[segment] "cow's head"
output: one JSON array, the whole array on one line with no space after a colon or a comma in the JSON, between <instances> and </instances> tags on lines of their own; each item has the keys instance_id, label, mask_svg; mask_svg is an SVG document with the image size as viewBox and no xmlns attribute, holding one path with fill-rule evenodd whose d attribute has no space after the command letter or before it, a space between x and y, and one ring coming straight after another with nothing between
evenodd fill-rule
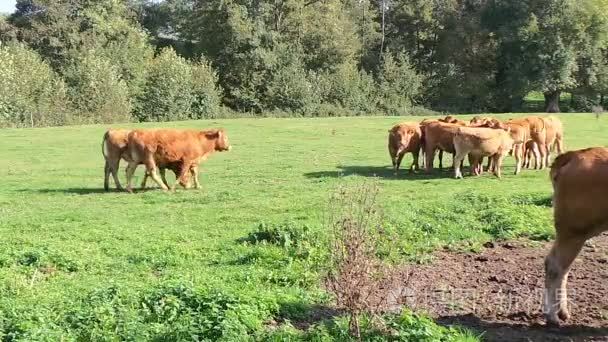
<instances>
[{"instance_id":1,"label":"cow's head","mask_svg":"<svg viewBox=\"0 0 608 342\"><path fill-rule=\"evenodd\" d=\"M228 140L227 133L222 129L218 129L220 130L205 131L205 135L207 139L214 141L214 147L215 151L228 151L232 148Z\"/></svg>"},{"instance_id":2,"label":"cow's head","mask_svg":"<svg viewBox=\"0 0 608 342\"><path fill-rule=\"evenodd\" d=\"M397 154L406 149L410 143L410 141L415 134L415 130L413 127L405 126L398 126L390 130L389 131L391 139L395 144L397 148Z\"/></svg>"}]
</instances>

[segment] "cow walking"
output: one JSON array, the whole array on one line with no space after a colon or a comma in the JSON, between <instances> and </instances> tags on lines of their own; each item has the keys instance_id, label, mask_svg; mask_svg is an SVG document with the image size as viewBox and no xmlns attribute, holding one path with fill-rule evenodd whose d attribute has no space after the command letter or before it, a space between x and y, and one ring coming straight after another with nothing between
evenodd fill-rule
<instances>
[{"instance_id":1,"label":"cow walking","mask_svg":"<svg viewBox=\"0 0 608 342\"><path fill-rule=\"evenodd\" d=\"M608 173L608 148L596 147L581 150L568 152L557 157L551 167L550 176L554 191L553 200L554 222L556 233L556 238L554 244L545 260L545 314L548 322L552 324L558 324L560 319L567 320L570 316L567 304L567 280L570 267L583 246L586 240L608 229Z\"/></svg>"},{"instance_id":2,"label":"cow walking","mask_svg":"<svg viewBox=\"0 0 608 342\"><path fill-rule=\"evenodd\" d=\"M211 154L216 151L227 151L231 149L225 130L209 130L203 131L187 130L161 129L159 130L132 130L128 136L128 152L130 160L127 169L127 191L132 192L132 176L139 164L145 164L146 172L163 190L170 190L159 176L158 171L160 165L178 165L179 174L172 190L179 184L184 187L188 187L188 174L195 170L199 162L203 161ZM194 178L195 185L198 186L198 179L195 173Z\"/></svg>"}]
</instances>

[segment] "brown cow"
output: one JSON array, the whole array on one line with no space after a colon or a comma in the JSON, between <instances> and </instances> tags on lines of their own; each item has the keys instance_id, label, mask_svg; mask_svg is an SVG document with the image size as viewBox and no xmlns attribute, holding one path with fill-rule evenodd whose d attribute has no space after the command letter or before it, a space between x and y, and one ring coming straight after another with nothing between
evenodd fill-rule
<instances>
[{"instance_id":1,"label":"brown cow","mask_svg":"<svg viewBox=\"0 0 608 342\"><path fill-rule=\"evenodd\" d=\"M553 116L549 116L543 119L545 124L546 129L545 154L545 164L548 166L550 162L550 157L551 149L557 149L558 154L563 154L563 126L561 121L557 117Z\"/></svg>"},{"instance_id":2,"label":"brown cow","mask_svg":"<svg viewBox=\"0 0 608 342\"><path fill-rule=\"evenodd\" d=\"M456 130L453 141L455 152L454 162L455 178L462 178L461 164L467 154L471 156L471 169L472 173L477 174L476 169L479 164L482 157L487 156L492 158L494 166L494 173L499 179L501 176L500 172L503 159L513 147L513 140L507 131L500 129L473 127L460 127Z\"/></svg>"},{"instance_id":3,"label":"brown cow","mask_svg":"<svg viewBox=\"0 0 608 342\"><path fill-rule=\"evenodd\" d=\"M550 324L559 324L559 319L566 320L570 317L567 305L567 279L570 266L580 251L586 240L608 229L608 176L608 148L596 147L581 150L568 152L557 157L551 167L550 175L554 191L553 198L554 218L556 233L556 239L551 250L545 260L545 314Z\"/></svg>"},{"instance_id":4,"label":"brown cow","mask_svg":"<svg viewBox=\"0 0 608 342\"><path fill-rule=\"evenodd\" d=\"M467 123L464 121L460 120L455 117L451 115L447 115L445 118L439 119L437 120L445 123L449 123L454 124L460 126L467 126Z\"/></svg>"},{"instance_id":5,"label":"brown cow","mask_svg":"<svg viewBox=\"0 0 608 342\"><path fill-rule=\"evenodd\" d=\"M392 163L395 175L396 175L401 163L403 156L408 152L412 153L413 158L413 162L410 168L411 173L414 169L419 171L419 155L421 147L422 132L419 123L404 122L394 126L393 128L389 130L388 143L388 148Z\"/></svg>"},{"instance_id":6,"label":"brown cow","mask_svg":"<svg viewBox=\"0 0 608 342\"><path fill-rule=\"evenodd\" d=\"M129 162L131 158L127 152L128 136L130 130L120 129L109 129L104 135L102 143L102 152L105 159L104 176L104 188L107 192L109 189L109 176L112 175L117 189L121 190L123 189L121 185L117 174L119 169L119 164L121 159ZM172 170L177 177L181 171L181 165L177 165L180 163L174 163L167 165L159 165L159 169L162 181L167 187L169 186L165 176L165 169L168 168ZM145 189L148 174L145 174L142 182L141 187ZM198 171L197 166L191 168L190 172L193 174Z\"/></svg>"},{"instance_id":7,"label":"brown cow","mask_svg":"<svg viewBox=\"0 0 608 342\"><path fill-rule=\"evenodd\" d=\"M537 144L541 159L539 169L543 169L546 165L546 128L545 121L543 118L536 116L531 116L522 118L511 119L506 122L510 127L512 124L516 124L522 128L524 132L521 133L526 136L526 140L521 143L524 144L529 140L533 140ZM523 151L524 146L522 144L521 148L523 153ZM516 172L520 172L517 169Z\"/></svg>"},{"instance_id":8,"label":"brown cow","mask_svg":"<svg viewBox=\"0 0 608 342\"><path fill-rule=\"evenodd\" d=\"M425 167L427 173L430 172L433 166L435 151L439 149L440 153L443 151L453 154L455 153L453 142L453 138L457 129L462 126L454 124L438 121L436 122L431 122L423 126L424 131L423 135L424 139ZM440 157L440 168L442 167Z\"/></svg>"},{"instance_id":9,"label":"brown cow","mask_svg":"<svg viewBox=\"0 0 608 342\"><path fill-rule=\"evenodd\" d=\"M159 165L170 165L174 163L182 163L177 183L172 187L173 191L178 183L184 187L188 186L188 173L195 164L206 159L211 154L216 151L227 151L231 149L225 130L208 130L204 131L186 130L162 129L160 130L135 130L130 132L128 136L128 150L131 159L127 168L127 191L132 192L132 176L138 165L142 163L146 166L146 172L164 191L169 189L158 176L157 169ZM195 175L195 184L199 183Z\"/></svg>"}]
</instances>

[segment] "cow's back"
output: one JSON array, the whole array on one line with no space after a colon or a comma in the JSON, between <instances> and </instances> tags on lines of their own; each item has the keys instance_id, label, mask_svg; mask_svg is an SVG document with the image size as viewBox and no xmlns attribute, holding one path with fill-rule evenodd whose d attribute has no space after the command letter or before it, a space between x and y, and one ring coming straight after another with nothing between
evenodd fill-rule
<instances>
[{"instance_id":1,"label":"cow's back","mask_svg":"<svg viewBox=\"0 0 608 342\"><path fill-rule=\"evenodd\" d=\"M445 151L450 153L454 153L454 146L453 140L456 133L460 126L453 124L446 123L440 122L432 122L425 125L424 129L425 143L433 146L438 147Z\"/></svg>"},{"instance_id":2,"label":"cow's back","mask_svg":"<svg viewBox=\"0 0 608 342\"><path fill-rule=\"evenodd\" d=\"M459 146L458 150L468 150L478 154L484 154L505 153L511 148L513 141L510 136L509 133L501 129L497 129L480 127L462 127L458 129L454 139L454 144L458 144Z\"/></svg>"},{"instance_id":3,"label":"cow's back","mask_svg":"<svg viewBox=\"0 0 608 342\"><path fill-rule=\"evenodd\" d=\"M129 135L129 145L140 158L147 153L153 154L155 161L160 164L167 164L178 161L190 160L194 160L203 155L203 147L200 142L199 137L200 132L191 130L163 129L157 130L134 130Z\"/></svg>"},{"instance_id":4,"label":"cow's back","mask_svg":"<svg viewBox=\"0 0 608 342\"><path fill-rule=\"evenodd\" d=\"M557 231L566 231L573 234L584 234L591 233L599 225L608 222L608 176L608 148L598 147L567 152L557 157L552 165L550 174L554 190L554 212Z\"/></svg>"}]
</instances>

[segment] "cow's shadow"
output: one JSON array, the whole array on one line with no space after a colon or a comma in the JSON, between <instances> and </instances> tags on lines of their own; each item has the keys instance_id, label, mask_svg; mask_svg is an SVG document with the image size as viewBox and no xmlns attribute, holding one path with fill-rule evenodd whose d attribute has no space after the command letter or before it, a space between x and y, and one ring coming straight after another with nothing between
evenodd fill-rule
<instances>
[{"instance_id":1,"label":"cow's shadow","mask_svg":"<svg viewBox=\"0 0 608 342\"><path fill-rule=\"evenodd\" d=\"M472 314L464 314L466 315L447 316L436 319L437 324L448 326L458 326L466 328L477 334L482 334L483 340L492 341L574 341L604 340L608 334L608 328L600 327L592 327L581 325L566 325L559 327L552 327L536 323L532 324L505 322L497 322L487 321Z\"/></svg>"},{"instance_id":2,"label":"cow's shadow","mask_svg":"<svg viewBox=\"0 0 608 342\"><path fill-rule=\"evenodd\" d=\"M53 194L70 194L81 195L104 194L121 194L119 193L130 194L124 190L120 190L115 188L112 188L106 191L105 189L101 188L83 188L65 188L43 189L20 189L15 191L19 192L30 193ZM136 188L134 189L134 193L140 193L152 191L161 191L161 188L150 187L144 188L146 189Z\"/></svg>"},{"instance_id":3,"label":"cow's shadow","mask_svg":"<svg viewBox=\"0 0 608 342\"><path fill-rule=\"evenodd\" d=\"M306 173L303 175L308 178L338 178L353 175L366 177L381 178L389 180L424 180L450 178L454 175L452 168L445 167L441 170L437 168L433 169L431 173L427 173L422 169L418 171L410 172L409 165L397 171L396 176L391 166L365 166L357 165L349 166L339 165L336 170L318 171Z\"/></svg>"},{"instance_id":4,"label":"cow's shadow","mask_svg":"<svg viewBox=\"0 0 608 342\"><path fill-rule=\"evenodd\" d=\"M375 166L353 165L346 166L342 165L337 166L335 170L320 171L305 173L304 176L310 178L338 178L353 175L367 177L380 178L388 180L425 180L454 178L454 169L450 166L445 166L440 170L436 164L431 173L426 173L422 167L419 171L410 172L409 167L409 163L404 167L400 168L395 176L392 166ZM512 165L503 165L502 170L502 174L511 174L516 167ZM469 164L465 164L462 169L465 178L474 177L470 172ZM491 173L484 171L483 178L488 176L495 177ZM534 170L523 169L524 172L529 172Z\"/></svg>"}]
</instances>

